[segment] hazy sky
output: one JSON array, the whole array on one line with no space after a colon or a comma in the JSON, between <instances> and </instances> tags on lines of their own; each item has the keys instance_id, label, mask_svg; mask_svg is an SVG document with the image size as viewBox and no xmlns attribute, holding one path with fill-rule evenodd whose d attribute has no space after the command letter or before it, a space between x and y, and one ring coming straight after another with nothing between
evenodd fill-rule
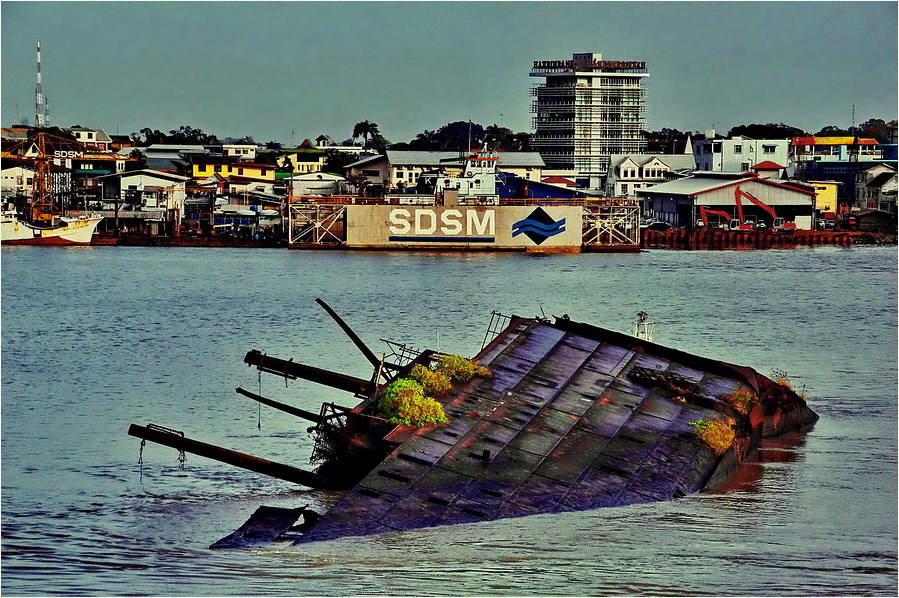
<instances>
[{"instance_id":1,"label":"hazy sky","mask_svg":"<svg viewBox=\"0 0 899 598\"><path fill-rule=\"evenodd\" d=\"M826 124L849 126L854 103L857 123L872 117L894 119L897 111L897 4L893 2L696 2L484 2L188 2L2 2L2 124L34 116L34 43L42 41L44 89L49 100L51 124L103 127L109 132L130 133L146 126L167 131L184 123L224 137L251 135L258 141L298 141L324 133L342 141L359 120L374 120L389 141L408 141L418 132L458 120L503 124L517 131L532 131L529 88L538 80L527 75L533 60L570 59L573 52L600 52L606 60L645 60L651 76L647 81L647 128L707 129L713 125L720 131L748 122L784 122L814 132Z\"/></svg>"}]
</instances>

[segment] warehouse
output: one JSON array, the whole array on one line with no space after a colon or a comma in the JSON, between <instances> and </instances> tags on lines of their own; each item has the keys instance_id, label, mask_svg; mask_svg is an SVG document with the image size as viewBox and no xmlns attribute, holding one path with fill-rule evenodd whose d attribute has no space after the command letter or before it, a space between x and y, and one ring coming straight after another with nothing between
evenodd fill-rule
<instances>
[{"instance_id":1,"label":"warehouse","mask_svg":"<svg viewBox=\"0 0 899 598\"><path fill-rule=\"evenodd\" d=\"M763 179L752 173L728 173L700 171L691 176L636 191L643 200L644 214L666 222L676 227L694 228L701 219L701 207L727 213L744 221L763 222L770 227L775 216L784 218L788 222L795 222L798 229L811 230L813 225L816 193L813 188L800 182L775 179Z\"/></svg>"}]
</instances>

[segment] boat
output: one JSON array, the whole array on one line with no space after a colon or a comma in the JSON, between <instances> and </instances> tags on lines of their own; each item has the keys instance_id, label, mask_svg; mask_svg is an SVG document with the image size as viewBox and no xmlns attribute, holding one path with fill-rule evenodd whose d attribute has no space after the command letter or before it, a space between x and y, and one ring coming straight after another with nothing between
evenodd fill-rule
<instances>
[{"instance_id":1,"label":"boat","mask_svg":"<svg viewBox=\"0 0 899 598\"><path fill-rule=\"evenodd\" d=\"M343 497L324 514L302 507L291 509L260 508L242 528L212 545L216 548L238 548L276 540L301 543L565 511L575 511L677 499L727 479L764 438L806 429L819 419L786 379L771 379L750 368L684 352L652 342L652 322L641 311L630 335L571 320L567 315L551 318L492 315L487 335L467 377L453 376L433 398L447 418L399 422L389 411L388 394L411 377L420 380L461 359L431 350L417 352L402 344L390 343L392 354L379 359L335 312L319 298L318 303L336 320L374 368L369 380L269 356L254 348L243 359L250 367L289 379L302 378L351 393L362 400L354 409L326 402L315 413L238 388L240 395L314 423L315 446L310 461L319 465L313 472L188 439L184 433L154 425L129 427L130 435L316 489L343 491Z\"/></svg>"},{"instance_id":2,"label":"boat","mask_svg":"<svg viewBox=\"0 0 899 598\"><path fill-rule=\"evenodd\" d=\"M40 129L35 133L11 148L8 152L29 159L34 172L33 189L29 207L24 215L15 210L3 211L0 229L0 243L12 245L89 245L97 226L103 218L79 213L66 211L64 196L71 192L71 183L65 188L55 188L51 172L52 160L67 157L81 157L84 152L84 145Z\"/></svg>"},{"instance_id":3,"label":"boat","mask_svg":"<svg viewBox=\"0 0 899 598\"><path fill-rule=\"evenodd\" d=\"M0 243L7 245L89 245L98 224L102 221L101 217L80 216L76 217L59 217L54 224L36 224L20 218L16 212L10 211L3 211L0 226Z\"/></svg>"}]
</instances>

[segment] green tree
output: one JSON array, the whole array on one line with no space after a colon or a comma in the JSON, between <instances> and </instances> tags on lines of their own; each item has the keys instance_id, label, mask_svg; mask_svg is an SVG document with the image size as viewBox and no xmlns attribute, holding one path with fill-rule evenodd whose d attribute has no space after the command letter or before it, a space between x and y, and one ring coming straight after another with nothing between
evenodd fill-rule
<instances>
[{"instance_id":1,"label":"green tree","mask_svg":"<svg viewBox=\"0 0 899 598\"><path fill-rule=\"evenodd\" d=\"M776 124L772 123L766 124L758 124L740 125L732 128L728 133L728 137L737 136L743 136L755 139L786 139L799 136L806 136L807 134L804 130L788 125L781 123Z\"/></svg>"},{"instance_id":2,"label":"green tree","mask_svg":"<svg viewBox=\"0 0 899 598\"><path fill-rule=\"evenodd\" d=\"M148 169L148 164L145 155L139 149L135 148L130 152L129 157L134 158L138 160L138 162L130 163L126 165L127 170L133 170Z\"/></svg>"},{"instance_id":3,"label":"green tree","mask_svg":"<svg viewBox=\"0 0 899 598\"><path fill-rule=\"evenodd\" d=\"M377 124L366 120L358 123L354 127L352 137L354 140L361 136L364 140L363 147L367 147L369 138L381 135Z\"/></svg>"}]
</instances>

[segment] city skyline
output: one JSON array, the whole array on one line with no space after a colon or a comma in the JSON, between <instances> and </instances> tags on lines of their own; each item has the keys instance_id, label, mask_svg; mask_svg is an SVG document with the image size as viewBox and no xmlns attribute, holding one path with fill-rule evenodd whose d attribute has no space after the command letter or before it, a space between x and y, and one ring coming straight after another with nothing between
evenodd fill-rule
<instances>
[{"instance_id":1,"label":"city skyline","mask_svg":"<svg viewBox=\"0 0 899 598\"><path fill-rule=\"evenodd\" d=\"M896 4L888 2L823 3L666 3L644 2L586 3L329 3L144 3L2 2L2 125L34 119L35 43L42 42L44 90L49 103L51 124L94 126L125 135L146 127L167 130L186 124L218 135L297 143L323 133L339 140L349 137L356 121L374 121L388 141L399 142L452 121L467 120L532 133L529 70L535 60L564 60L576 52L598 52L607 60L640 60L648 64L646 129L717 130L723 133L737 124L781 122L814 132L825 125L850 126L854 106L856 124L871 118L896 118Z\"/></svg>"}]
</instances>

